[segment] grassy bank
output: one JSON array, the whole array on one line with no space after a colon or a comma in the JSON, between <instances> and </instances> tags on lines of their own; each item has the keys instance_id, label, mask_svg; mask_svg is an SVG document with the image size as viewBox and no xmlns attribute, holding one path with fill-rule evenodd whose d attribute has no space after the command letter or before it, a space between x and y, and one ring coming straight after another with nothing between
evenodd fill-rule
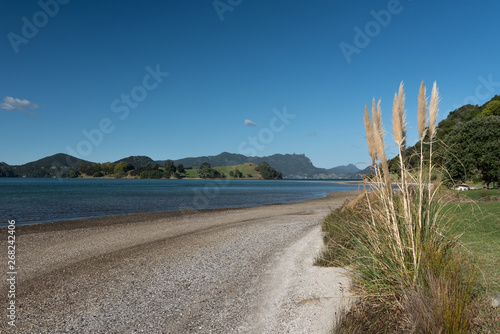
<instances>
[{"instance_id":1,"label":"grassy bank","mask_svg":"<svg viewBox=\"0 0 500 334\"><path fill-rule=\"evenodd\" d=\"M493 295L500 293L500 190L476 190L462 192L458 195L463 200L458 203L451 203L446 206L448 216L458 222L454 227L453 233L460 235L460 241L466 249L472 253L476 258L480 268L481 273L479 281L486 294Z\"/></svg>"},{"instance_id":2,"label":"grassy bank","mask_svg":"<svg viewBox=\"0 0 500 334\"><path fill-rule=\"evenodd\" d=\"M223 166L211 167L223 175L225 179L263 179L260 172L259 172L254 169L258 166L253 163L247 163L243 164L230 166ZM195 169L186 169L185 176L184 178L198 178L198 176Z\"/></svg>"},{"instance_id":3,"label":"grassy bank","mask_svg":"<svg viewBox=\"0 0 500 334\"><path fill-rule=\"evenodd\" d=\"M462 192L455 196L461 199L460 203L447 204L448 215L457 221L453 233L460 235L460 241L464 248L468 252L476 259L480 273L475 291L476 295L475 302L476 312L474 333L500 333L500 313L498 309L492 308L490 298L500 293L500 242L500 190L475 190Z\"/></svg>"}]
</instances>

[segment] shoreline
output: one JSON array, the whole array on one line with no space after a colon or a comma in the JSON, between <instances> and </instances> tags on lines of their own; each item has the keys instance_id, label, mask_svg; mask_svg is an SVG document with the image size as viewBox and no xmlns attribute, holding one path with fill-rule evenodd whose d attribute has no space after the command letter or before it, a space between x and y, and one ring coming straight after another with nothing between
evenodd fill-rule
<instances>
[{"instance_id":1,"label":"shoreline","mask_svg":"<svg viewBox=\"0 0 500 334\"><path fill-rule=\"evenodd\" d=\"M308 199L282 203L257 205L241 206L222 208L202 209L180 210L175 210L151 212L133 213L83 218L65 219L50 221L25 223L19 224L16 220L16 229L23 231L28 231L32 230L37 231L41 230L40 225L49 226L45 228L52 230L59 230L62 228L67 228L71 229L89 225L93 223L102 224L101 220L107 219L118 222L130 222L139 219L139 221L171 217L185 216L190 214L208 212L212 212L262 207L276 205L286 205L306 202L328 197L333 196L338 193L342 193L352 191L360 191L358 190L348 190L350 191L336 192L329 192L324 196ZM6 231L8 227L0 227L0 233Z\"/></svg>"},{"instance_id":2,"label":"shoreline","mask_svg":"<svg viewBox=\"0 0 500 334\"><path fill-rule=\"evenodd\" d=\"M16 305L23 305L17 311L16 328L23 332L129 332L145 330L151 332L180 332L185 333L238 331L247 333L292 331L304 333L316 333L315 324L331 323L341 300L320 298L340 295L337 282L345 282L345 277L338 269L313 267L314 257L323 243L320 223L331 210L341 206L347 199L355 197L361 191L333 192L329 196L295 203L226 209L212 209L124 215L16 227L16 264L19 268L16 280ZM0 286L0 295L7 297L8 281L4 281ZM1 238L0 247L7 248L7 238ZM0 261L7 264L6 251L0 255ZM5 328L7 322L0 322L0 331ZM310 280L320 277L325 278L317 282ZM297 324L293 319L305 319ZM305 327L298 330L295 326ZM265 330L256 330L256 326Z\"/></svg>"}]
</instances>

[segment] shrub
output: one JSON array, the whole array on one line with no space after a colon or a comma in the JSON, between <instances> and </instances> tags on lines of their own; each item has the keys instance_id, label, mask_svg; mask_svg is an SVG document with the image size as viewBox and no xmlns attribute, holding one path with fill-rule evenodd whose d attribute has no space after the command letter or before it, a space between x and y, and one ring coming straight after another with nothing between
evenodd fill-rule
<instances>
[{"instance_id":1,"label":"shrub","mask_svg":"<svg viewBox=\"0 0 500 334\"><path fill-rule=\"evenodd\" d=\"M68 173L67 176L69 178L78 178L80 175L81 174L77 171L72 171Z\"/></svg>"}]
</instances>

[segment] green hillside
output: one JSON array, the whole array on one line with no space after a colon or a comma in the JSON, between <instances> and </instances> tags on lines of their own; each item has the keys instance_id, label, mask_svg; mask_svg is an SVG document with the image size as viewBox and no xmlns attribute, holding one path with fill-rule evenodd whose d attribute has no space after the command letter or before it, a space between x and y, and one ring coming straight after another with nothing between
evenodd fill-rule
<instances>
[{"instance_id":1,"label":"green hillside","mask_svg":"<svg viewBox=\"0 0 500 334\"><path fill-rule=\"evenodd\" d=\"M212 175L216 178L235 179L281 179L283 174L271 167L265 162L258 165L254 163L247 163L230 166L225 166L209 167L209 164L205 163L207 169L212 171L212 173L203 173L207 175ZM199 169L204 168L202 163L201 165L194 168L186 170L186 178L200 178L200 174ZM214 178L209 176L207 178Z\"/></svg>"},{"instance_id":2,"label":"green hillside","mask_svg":"<svg viewBox=\"0 0 500 334\"><path fill-rule=\"evenodd\" d=\"M121 159L115 162L115 164L120 163L118 162L123 162L131 164L134 168L138 168L146 166L151 166L155 165L156 162L149 157L145 156L129 156L129 157Z\"/></svg>"},{"instance_id":3,"label":"green hillside","mask_svg":"<svg viewBox=\"0 0 500 334\"><path fill-rule=\"evenodd\" d=\"M500 95L497 95L481 106L465 105L449 113L447 117L438 124L436 136L433 146L432 159L434 164L448 171L441 176L449 184L453 182L458 183L467 181L480 182L484 181L486 187L491 182L498 182L500 171L498 164L500 129L498 125L500 114ZM419 156L421 149L421 143L417 142L414 146L408 147L405 151L405 159L408 166L418 169ZM425 137L422 149L424 161L428 161L430 154L429 138ZM399 174L399 159L397 156L388 162L392 173ZM464 136L468 132L468 137Z\"/></svg>"},{"instance_id":4,"label":"green hillside","mask_svg":"<svg viewBox=\"0 0 500 334\"><path fill-rule=\"evenodd\" d=\"M213 168L223 173L229 179L239 178L252 179L262 179L261 174L254 169L258 166L253 163L245 163L241 164L232 166L223 166L215 167ZM237 171L241 172L242 177L236 177Z\"/></svg>"},{"instance_id":5,"label":"green hillside","mask_svg":"<svg viewBox=\"0 0 500 334\"><path fill-rule=\"evenodd\" d=\"M30 177L66 177L67 174L77 169L80 165L85 164L89 165L94 163L62 153L60 153L47 157L19 166L10 166L3 164L0 168L0 177L5 176L15 176L19 177L23 176Z\"/></svg>"}]
</instances>

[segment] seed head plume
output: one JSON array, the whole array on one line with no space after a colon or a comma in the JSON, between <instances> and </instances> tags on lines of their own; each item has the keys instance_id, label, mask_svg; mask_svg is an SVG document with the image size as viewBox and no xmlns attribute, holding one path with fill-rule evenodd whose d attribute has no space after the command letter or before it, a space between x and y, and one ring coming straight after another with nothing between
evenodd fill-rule
<instances>
[{"instance_id":1,"label":"seed head plume","mask_svg":"<svg viewBox=\"0 0 500 334\"><path fill-rule=\"evenodd\" d=\"M403 152L405 148L406 127L405 114L404 107L405 99L403 82L401 82L398 94L394 96L393 109L393 127L394 139Z\"/></svg>"},{"instance_id":2,"label":"seed head plume","mask_svg":"<svg viewBox=\"0 0 500 334\"><path fill-rule=\"evenodd\" d=\"M382 165L382 168L387 189L390 193L391 189L391 185L388 164L385 153L384 140L384 132L382 126L381 114L381 110L380 105L381 101L379 100L376 108L373 113L373 129L375 144L376 149ZM375 104L375 100L373 100L373 107Z\"/></svg>"},{"instance_id":3,"label":"seed head plume","mask_svg":"<svg viewBox=\"0 0 500 334\"><path fill-rule=\"evenodd\" d=\"M417 112L418 120L418 132L420 141L423 141L424 137L425 137L427 118L426 112L427 108L426 91L423 80L422 81L420 87L418 99L418 108Z\"/></svg>"},{"instance_id":4,"label":"seed head plume","mask_svg":"<svg viewBox=\"0 0 500 334\"><path fill-rule=\"evenodd\" d=\"M364 122L366 132L369 155L371 156L372 160L372 165L375 165L377 159L377 155L375 147L373 132L373 126L367 107L366 103L365 105Z\"/></svg>"},{"instance_id":5,"label":"seed head plume","mask_svg":"<svg viewBox=\"0 0 500 334\"><path fill-rule=\"evenodd\" d=\"M398 100L399 104L398 109L399 110L403 141L402 141L401 145L401 149L403 153L406 148L406 126L407 128L406 119L406 113L404 109L405 101L404 89L404 85L402 81L399 88L398 96Z\"/></svg>"},{"instance_id":6,"label":"seed head plume","mask_svg":"<svg viewBox=\"0 0 500 334\"><path fill-rule=\"evenodd\" d=\"M429 133L430 141L432 141L436 131L436 126L438 111L438 106L440 98L439 96L439 92L437 87L436 82L434 82L431 95L431 98L429 106Z\"/></svg>"},{"instance_id":7,"label":"seed head plume","mask_svg":"<svg viewBox=\"0 0 500 334\"><path fill-rule=\"evenodd\" d=\"M402 140L401 129L401 123L399 117L399 111L398 106L399 108L399 103L397 93L395 93L394 97L392 114L393 116L393 128L394 140L399 146Z\"/></svg>"}]
</instances>

